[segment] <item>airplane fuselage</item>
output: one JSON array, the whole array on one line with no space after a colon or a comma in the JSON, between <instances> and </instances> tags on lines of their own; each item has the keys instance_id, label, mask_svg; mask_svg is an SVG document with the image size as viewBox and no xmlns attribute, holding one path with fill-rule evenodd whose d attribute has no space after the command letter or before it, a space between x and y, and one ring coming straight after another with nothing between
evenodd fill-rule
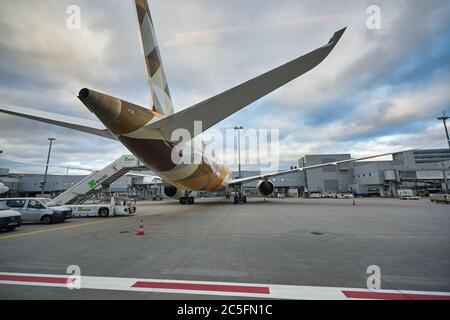
<instances>
[{"instance_id":1,"label":"airplane fuselage","mask_svg":"<svg viewBox=\"0 0 450 320\"><path fill-rule=\"evenodd\" d=\"M197 191L228 191L228 185L227 181L231 180L231 176L230 172L226 167L208 159L203 155L201 163L195 164L182 164L178 165L174 164L171 157L175 145L172 143L163 139L140 139L124 136L119 136L118 140L143 163L152 170L166 182L180 190Z\"/></svg>"}]
</instances>

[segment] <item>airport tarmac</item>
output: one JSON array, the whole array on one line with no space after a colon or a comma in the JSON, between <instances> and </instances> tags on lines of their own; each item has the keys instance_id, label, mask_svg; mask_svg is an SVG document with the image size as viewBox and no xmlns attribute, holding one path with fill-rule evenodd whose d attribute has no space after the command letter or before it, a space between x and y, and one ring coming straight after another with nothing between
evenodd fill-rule
<instances>
[{"instance_id":1,"label":"airport tarmac","mask_svg":"<svg viewBox=\"0 0 450 320\"><path fill-rule=\"evenodd\" d=\"M138 203L138 215L133 217L73 219L63 224L51 225L25 225L18 231L0 234L0 299L179 299L266 298L324 298L336 288L365 289L368 277L367 268L374 265L379 266L381 273L381 289L389 291L450 292L450 206L434 204L428 200L404 201L393 199L358 199L355 207L350 200L322 199L251 199L248 205L234 205L225 200L205 199L192 206L182 206L174 201ZM65 285L44 283L52 276L67 276L66 269L71 265L79 266L88 289L68 290ZM140 219L144 220L146 236L136 236Z\"/></svg>"}]
</instances>

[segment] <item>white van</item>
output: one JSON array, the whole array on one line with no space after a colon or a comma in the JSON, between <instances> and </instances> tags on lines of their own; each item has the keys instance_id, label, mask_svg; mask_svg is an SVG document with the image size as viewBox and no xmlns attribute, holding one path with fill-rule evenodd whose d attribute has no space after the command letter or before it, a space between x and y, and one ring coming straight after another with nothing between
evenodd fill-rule
<instances>
[{"instance_id":1,"label":"white van","mask_svg":"<svg viewBox=\"0 0 450 320\"><path fill-rule=\"evenodd\" d=\"M21 226L22 222L21 215L19 212L12 210L4 203L0 202L0 230L3 230L12 231Z\"/></svg>"},{"instance_id":2,"label":"white van","mask_svg":"<svg viewBox=\"0 0 450 320\"><path fill-rule=\"evenodd\" d=\"M39 223L48 224L60 222L64 222L66 220L72 218L72 209L62 206L52 206L50 207L46 205L51 199L29 198L9 198L5 199L0 199L0 203L4 204L8 207L22 214L22 221L28 223Z\"/></svg>"}]
</instances>

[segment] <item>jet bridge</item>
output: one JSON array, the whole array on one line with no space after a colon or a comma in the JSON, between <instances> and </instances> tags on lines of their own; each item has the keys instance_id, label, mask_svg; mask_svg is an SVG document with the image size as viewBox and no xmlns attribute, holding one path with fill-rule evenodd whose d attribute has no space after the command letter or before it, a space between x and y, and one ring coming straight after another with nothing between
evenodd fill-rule
<instances>
[{"instance_id":1,"label":"jet bridge","mask_svg":"<svg viewBox=\"0 0 450 320\"><path fill-rule=\"evenodd\" d=\"M96 193L109 187L114 182L131 171L137 171L148 170L134 155L124 155L119 158L104 168L99 171L94 172L77 183L61 194L50 202L51 205L81 204L90 198Z\"/></svg>"}]
</instances>

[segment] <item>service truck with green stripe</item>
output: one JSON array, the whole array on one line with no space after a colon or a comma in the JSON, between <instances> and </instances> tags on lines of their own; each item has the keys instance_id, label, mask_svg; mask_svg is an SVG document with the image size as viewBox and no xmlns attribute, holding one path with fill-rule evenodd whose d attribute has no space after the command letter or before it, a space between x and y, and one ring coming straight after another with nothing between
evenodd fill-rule
<instances>
[{"instance_id":1,"label":"service truck with green stripe","mask_svg":"<svg viewBox=\"0 0 450 320\"><path fill-rule=\"evenodd\" d=\"M137 208L128 200L120 200L113 197L109 203L80 204L78 205L65 205L72 209L72 217L98 217L121 216L126 216L135 214Z\"/></svg>"}]
</instances>

